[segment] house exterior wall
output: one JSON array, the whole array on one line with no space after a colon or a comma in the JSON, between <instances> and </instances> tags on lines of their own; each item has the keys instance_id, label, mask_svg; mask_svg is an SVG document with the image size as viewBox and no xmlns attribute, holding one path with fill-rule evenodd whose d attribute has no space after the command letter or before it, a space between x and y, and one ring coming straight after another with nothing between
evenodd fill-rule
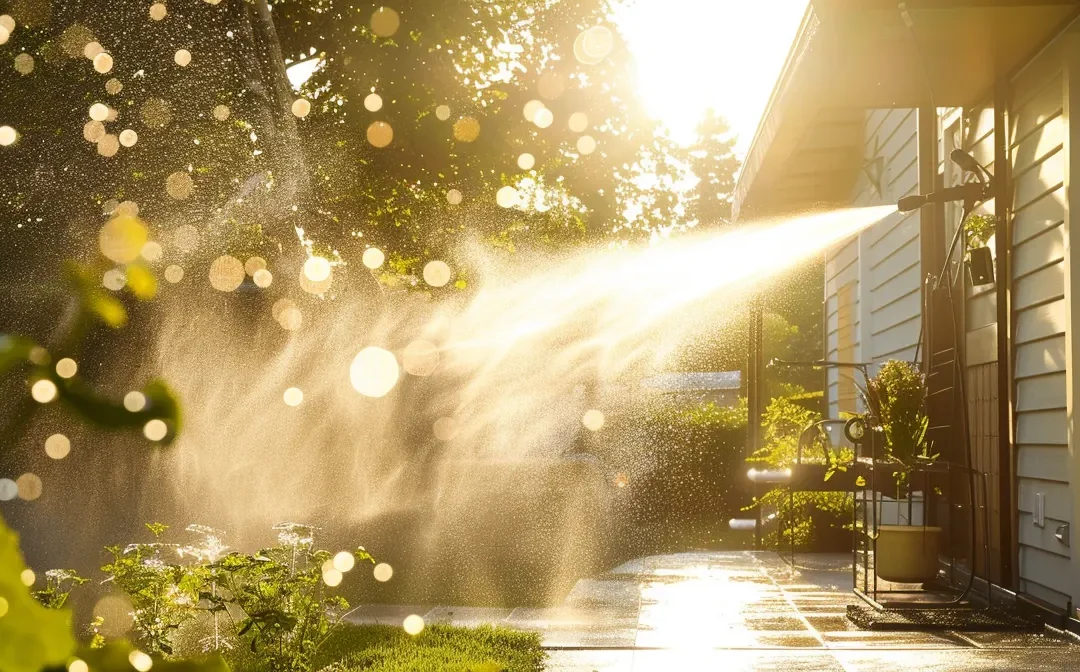
<instances>
[{"instance_id":1,"label":"house exterior wall","mask_svg":"<svg viewBox=\"0 0 1080 672\"><path fill-rule=\"evenodd\" d=\"M919 213L894 213L863 232L828 251L826 256L825 301L826 323L826 359L843 359L845 326L840 303L846 286L854 282L853 329L856 340L851 350L858 361L881 363L889 359L914 357L920 329L921 299L921 280L919 238ZM900 198L918 191L916 114L914 109L869 110L865 115L864 154L868 167L858 178L852 198L854 207L893 203ZM830 415L836 418L845 407L842 378L850 371L829 369L826 396ZM872 165L876 157L881 158L879 175Z\"/></svg>"},{"instance_id":2,"label":"house exterior wall","mask_svg":"<svg viewBox=\"0 0 1080 672\"><path fill-rule=\"evenodd\" d=\"M1070 487L1065 358L1065 337L1067 312L1065 274L1066 206L1066 138L1069 132L1063 112L1066 93L1064 38L1059 38L1019 73L1012 83L1012 98L1009 109L1009 139L1012 181L1012 293L1014 398L1020 591L1064 607L1074 595L1070 548L1056 539L1053 532L1073 518L1073 494ZM1041 498L1045 524L1035 525L1035 514Z\"/></svg>"}]
</instances>

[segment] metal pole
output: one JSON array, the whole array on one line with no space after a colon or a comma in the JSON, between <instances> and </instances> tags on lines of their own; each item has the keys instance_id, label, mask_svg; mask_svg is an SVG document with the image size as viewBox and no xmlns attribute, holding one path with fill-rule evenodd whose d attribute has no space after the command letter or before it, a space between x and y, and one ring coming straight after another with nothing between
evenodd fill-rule
<instances>
[{"instance_id":1,"label":"metal pole","mask_svg":"<svg viewBox=\"0 0 1080 672\"><path fill-rule=\"evenodd\" d=\"M762 312L762 299L759 294L751 299L749 308L746 377L746 387L748 414L747 421L747 433L746 458L761 448L762 438L761 434L762 400L763 396L761 390L764 367L762 329L763 325ZM762 512L759 504L758 509L758 520L755 530L755 550L762 550Z\"/></svg>"}]
</instances>

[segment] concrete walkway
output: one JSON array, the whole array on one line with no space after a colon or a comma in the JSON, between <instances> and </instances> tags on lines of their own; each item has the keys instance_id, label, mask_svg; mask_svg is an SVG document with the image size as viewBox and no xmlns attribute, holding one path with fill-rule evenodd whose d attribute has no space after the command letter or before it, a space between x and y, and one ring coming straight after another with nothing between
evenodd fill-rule
<instances>
[{"instance_id":1,"label":"concrete walkway","mask_svg":"<svg viewBox=\"0 0 1080 672\"><path fill-rule=\"evenodd\" d=\"M774 553L712 552L654 556L629 562L601 576L579 581L560 607L497 609L371 605L353 615L358 621L400 624L406 615L419 612L428 623L443 622L465 625L488 623L541 632L550 654L549 670L619 671L736 670L874 670L1080 670L1080 646L1069 636L964 632L898 633L859 631L845 618L845 606L857 600L852 594L850 569L844 570L838 558L804 555L795 572Z\"/></svg>"}]
</instances>

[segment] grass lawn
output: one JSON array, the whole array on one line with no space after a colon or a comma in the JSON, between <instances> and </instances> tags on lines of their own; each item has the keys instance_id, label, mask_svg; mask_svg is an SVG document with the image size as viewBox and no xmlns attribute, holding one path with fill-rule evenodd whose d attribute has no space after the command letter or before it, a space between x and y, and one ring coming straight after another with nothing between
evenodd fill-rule
<instances>
[{"instance_id":1,"label":"grass lawn","mask_svg":"<svg viewBox=\"0 0 1080 672\"><path fill-rule=\"evenodd\" d=\"M410 636L400 627L385 625L350 625L336 632L321 648L313 669L326 669L338 672L541 672L545 666L546 653L542 649L539 635L488 626L469 628L444 625L428 625L418 636ZM234 672L249 672L250 666L244 664L244 651L234 651L238 655L229 662Z\"/></svg>"}]
</instances>

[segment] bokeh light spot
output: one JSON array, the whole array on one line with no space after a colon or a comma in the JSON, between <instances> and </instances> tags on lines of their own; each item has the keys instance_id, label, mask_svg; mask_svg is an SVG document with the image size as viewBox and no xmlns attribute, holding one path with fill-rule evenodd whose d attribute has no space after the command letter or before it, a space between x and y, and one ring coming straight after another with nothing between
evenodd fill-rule
<instances>
[{"instance_id":1,"label":"bokeh light spot","mask_svg":"<svg viewBox=\"0 0 1080 672\"><path fill-rule=\"evenodd\" d=\"M459 119L453 124L453 137L460 142L472 142L476 140L480 133L480 122L473 117L467 116Z\"/></svg>"},{"instance_id":2,"label":"bokeh light spot","mask_svg":"<svg viewBox=\"0 0 1080 672\"><path fill-rule=\"evenodd\" d=\"M303 401L304 395L302 389L295 387L290 387L285 390L283 394L283 399L285 404L291 407L299 406Z\"/></svg>"},{"instance_id":3,"label":"bokeh light spot","mask_svg":"<svg viewBox=\"0 0 1080 672\"><path fill-rule=\"evenodd\" d=\"M59 377L66 379L73 377L77 372L78 366L75 360L71 358L63 358L57 362L55 369Z\"/></svg>"},{"instance_id":4,"label":"bokeh light spot","mask_svg":"<svg viewBox=\"0 0 1080 672\"><path fill-rule=\"evenodd\" d=\"M227 105L219 104L214 107L212 113L215 119L219 121L225 121L229 118L231 111Z\"/></svg>"},{"instance_id":5,"label":"bokeh light spot","mask_svg":"<svg viewBox=\"0 0 1080 672\"><path fill-rule=\"evenodd\" d=\"M115 594L104 596L95 603L92 613L95 618L101 619L99 630L101 634L107 637L122 637L130 631L133 625L133 615L135 610L130 600L124 595Z\"/></svg>"},{"instance_id":6,"label":"bokeh light spot","mask_svg":"<svg viewBox=\"0 0 1080 672\"><path fill-rule=\"evenodd\" d=\"M18 496L18 486L14 480L7 478L0 478L0 501L9 501Z\"/></svg>"},{"instance_id":7,"label":"bokeh light spot","mask_svg":"<svg viewBox=\"0 0 1080 672\"><path fill-rule=\"evenodd\" d=\"M223 292L232 292L242 284L246 276L243 263L238 259L229 255L222 255L212 263L209 273L209 279L212 287Z\"/></svg>"},{"instance_id":8,"label":"bokeh light spot","mask_svg":"<svg viewBox=\"0 0 1080 672\"><path fill-rule=\"evenodd\" d=\"M576 146L579 152L583 155L591 154L596 148L597 144L594 138L588 135L584 135L577 138Z\"/></svg>"},{"instance_id":9,"label":"bokeh light spot","mask_svg":"<svg viewBox=\"0 0 1080 672\"><path fill-rule=\"evenodd\" d=\"M150 6L149 13L150 18L155 21L161 21L167 16L167 8L165 4L158 2Z\"/></svg>"},{"instance_id":10,"label":"bokeh light spot","mask_svg":"<svg viewBox=\"0 0 1080 672\"><path fill-rule=\"evenodd\" d=\"M17 72L23 75L28 75L33 72L35 65L34 59L32 55L25 53L19 53L14 60L14 66Z\"/></svg>"},{"instance_id":11,"label":"bokeh light spot","mask_svg":"<svg viewBox=\"0 0 1080 672\"><path fill-rule=\"evenodd\" d=\"M252 277L255 285L260 288L268 288L272 283L273 277L270 271L264 268L262 269L256 270Z\"/></svg>"},{"instance_id":12,"label":"bokeh light spot","mask_svg":"<svg viewBox=\"0 0 1080 672\"><path fill-rule=\"evenodd\" d=\"M157 262L161 260L163 256L163 248L157 241L148 241L142 248L140 252L141 257L149 262Z\"/></svg>"},{"instance_id":13,"label":"bokeh light spot","mask_svg":"<svg viewBox=\"0 0 1080 672\"><path fill-rule=\"evenodd\" d=\"M28 568L23 570L20 574L20 580L23 585L27 587L32 587L36 581L36 574L30 569Z\"/></svg>"},{"instance_id":14,"label":"bokeh light spot","mask_svg":"<svg viewBox=\"0 0 1080 672\"><path fill-rule=\"evenodd\" d=\"M0 146L11 146L17 139L18 135L15 129L8 125L0 126Z\"/></svg>"},{"instance_id":15,"label":"bokeh light spot","mask_svg":"<svg viewBox=\"0 0 1080 672\"><path fill-rule=\"evenodd\" d=\"M184 200L189 197L193 188L193 181L190 175L185 171L178 171L169 175L166 179L166 191L169 196L176 200Z\"/></svg>"},{"instance_id":16,"label":"bokeh light spot","mask_svg":"<svg viewBox=\"0 0 1080 672\"><path fill-rule=\"evenodd\" d=\"M391 391L398 381L400 374L397 360L392 353L379 347L369 346L360 351L353 360L350 369L350 380L353 387L362 395L374 398L381 398Z\"/></svg>"},{"instance_id":17,"label":"bokeh light spot","mask_svg":"<svg viewBox=\"0 0 1080 672\"><path fill-rule=\"evenodd\" d=\"M119 134L119 141L122 146L127 147L132 147L138 142L138 134L133 129L126 129Z\"/></svg>"},{"instance_id":18,"label":"bokeh light spot","mask_svg":"<svg viewBox=\"0 0 1080 672\"><path fill-rule=\"evenodd\" d=\"M298 118L305 118L311 112L311 103L307 99L299 98L292 103L291 110L292 114Z\"/></svg>"},{"instance_id":19,"label":"bokeh light spot","mask_svg":"<svg viewBox=\"0 0 1080 672\"><path fill-rule=\"evenodd\" d=\"M40 403L49 403L56 399L58 393L58 389L53 381L48 379L43 378L35 382L31 388L31 395L34 400Z\"/></svg>"},{"instance_id":20,"label":"bokeh light spot","mask_svg":"<svg viewBox=\"0 0 1080 672\"><path fill-rule=\"evenodd\" d=\"M314 282L321 282L330 277L331 271L331 267L330 263L326 258L319 256L312 256L305 261L303 268L304 275L310 280Z\"/></svg>"},{"instance_id":21,"label":"bokeh light spot","mask_svg":"<svg viewBox=\"0 0 1080 672\"><path fill-rule=\"evenodd\" d=\"M152 419L145 424L143 428L143 434L148 440L157 442L163 440L166 436L168 432L168 428L165 422L159 419Z\"/></svg>"},{"instance_id":22,"label":"bokeh light spot","mask_svg":"<svg viewBox=\"0 0 1080 672\"><path fill-rule=\"evenodd\" d=\"M457 189L451 189L447 191L446 197L447 201L450 205L458 205L462 202L463 198L462 192Z\"/></svg>"},{"instance_id":23,"label":"bokeh light spot","mask_svg":"<svg viewBox=\"0 0 1080 672\"><path fill-rule=\"evenodd\" d=\"M26 501L33 501L40 497L43 491L43 487L41 479L36 474L30 473L25 473L15 480L18 490L18 497Z\"/></svg>"},{"instance_id":24,"label":"bokeh light spot","mask_svg":"<svg viewBox=\"0 0 1080 672\"><path fill-rule=\"evenodd\" d=\"M184 272L183 268L174 264L169 266L165 269L164 276L169 283L174 284L178 283L184 278Z\"/></svg>"},{"instance_id":25,"label":"bokeh light spot","mask_svg":"<svg viewBox=\"0 0 1080 672\"><path fill-rule=\"evenodd\" d=\"M456 437L458 430L457 423L453 418L447 417L439 417L433 424L433 433L436 438L441 441L449 441Z\"/></svg>"},{"instance_id":26,"label":"bokeh light spot","mask_svg":"<svg viewBox=\"0 0 1080 672\"><path fill-rule=\"evenodd\" d=\"M376 580L380 582L387 582L392 578L393 572L392 566L386 563L377 563L373 570L373 575Z\"/></svg>"},{"instance_id":27,"label":"bokeh light spot","mask_svg":"<svg viewBox=\"0 0 1080 672\"><path fill-rule=\"evenodd\" d=\"M381 249L373 247L365 250L362 256L362 261L366 268L373 270L380 268L385 261L385 255Z\"/></svg>"},{"instance_id":28,"label":"bokeh light spot","mask_svg":"<svg viewBox=\"0 0 1080 672\"><path fill-rule=\"evenodd\" d=\"M438 366L440 358L439 349L433 344L425 340L420 339L412 342L402 351L402 365L407 373L418 376L427 376L433 373Z\"/></svg>"},{"instance_id":29,"label":"bokeh light spot","mask_svg":"<svg viewBox=\"0 0 1080 672\"><path fill-rule=\"evenodd\" d=\"M519 205L521 200L517 189L509 185L507 185L500 188L496 194L496 201L498 205L504 208L511 208Z\"/></svg>"},{"instance_id":30,"label":"bokeh light spot","mask_svg":"<svg viewBox=\"0 0 1080 672\"><path fill-rule=\"evenodd\" d=\"M568 121L568 125L571 131L577 133L584 132L588 127L588 118L586 114L581 112L576 112L571 114Z\"/></svg>"},{"instance_id":31,"label":"bokeh light spot","mask_svg":"<svg viewBox=\"0 0 1080 672\"><path fill-rule=\"evenodd\" d=\"M370 25L373 33L380 37L389 37L395 34L399 28L400 24L400 18L395 10L385 7L380 7L371 15Z\"/></svg>"},{"instance_id":32,"label":"bokeh light spot","mask_svg":"<svg viewBox=\"0 0 1080 672\"><path fill-rule=\"evenodd\" d=\"M340 572L348 572L355 566L355 558L353 554L347 551L341 551L335 555L332 561L333 567Z\"/></svg>"},{"instance_id":33,"label":"bokeh light spot","mask_svg":"<svg viewBox=\"0 0 1080 672\"><path fill-rule=\"evenodd\" d=\"M383 105L382 97L375 93L372 93L364 98L364 105L367 110L373 112L379 111Z\"/></svg>"},{"instance_id":34,"label":"bokeh light spot","mask_svg":"<svg viewBox=\"0 0 1080 672\"><path fill-rule=\"evenodd\" d=\"M131 666L138 672L149 672L153 666L153 659L147 654L141 650L135 649L130 652L128 656L128 660Z\"/></svg>"},{"instance_id":35,"label":"bokeh light spot","mask_svg":"<svg viewBox=\"0 0 1080 672\"><path fill-rule=\"evenodd\" d=\"M104 51L96 55L93 59L93 66L96 72L103 74L109 73L112 70L114 63L112 56Z\"/></svg>"},{"instance_id":36,"label":"bokeh light spot","mask_svg":"<svg viewBox=\"0 0 1080 672\"><path fill-rule=\"evenodd\" d=\"M404 619L403 626L406 633L413 636L418 635L424 628L424 621L421 616L414 614L408 616Z\"/></svg>"},{"instance_id":37,"label":"bokeh light spot","mask_svg":"<svg viewBox=\"0 0 1080 672\"><path fill-rule=\"evenodd\" d=\"M592 431L599 431L603 426L605 422L605 416L601 411L594 409L590 409L583 415L582 422L586 428Z\"/></svg>"},{"instance_id":38,"label":"bokeh light spot","mask_svg":"<svg viewBox=\"0 0 1080 672\"><path fill-rule=\"evenodd\" d=\"M107 221L99 233L99 247L102 254L111 261L120 264L127 264L138 258L144 245L148 242L148 230L144 223L135 216L127 215L119 215Z\"/></svg>"},{"instance_id":39,"label":"bokeh light spot","mask_svg":"<svg viewBox=\"0 0 1080 672\"><path fill-rule=\"evenodd\" d=\"M517 160L518 167L523 170L531 170L535 164L535 157L530 153L522 153Z\"/></svg>"},{"instance_id":40,"label":"bokeh light spot","mask_svg":"<svg viewBox=\"0 0 1080 672\"><path fill-rule=\"evenodd\" d=\"M393 129L389 124L383 121L376 121L367 127L366 136L368 141L373 147L382 148L387 146L393 141Z\"/></svg>"},{"instance_id":41,"label":"bokeh light spot","mask_svg":"<svg viewBox=\"0 0 1080 672\"><path fill-rule=\"evenodd\" d=\"M175 52L174 57L174 62L181 67L185 67L189 65L192 59L191 53L186 49L180 49Z\"/></svg>"},{"instance_id":42,"label":"bokeh light spot","mask_svg":"<svg viewBox=\"0 0 1080 672\"><path fill-rule=\"evenodd\" d=\"M48 456L53 459L58 460L65 458L70 452L71 447L70 440L64 434L53 434L47 438L44 444L45 451Z\"/></svg>"},{"instance_id":43,"label":"bokeh light spot","mask_svg":"<svg viewBox=\"0 0 1080 672\"><path fill-rule=\"evenodd\" d=\"M451 278L452 273L450 267L444 262L440 260L434 260L425 265L423 271L423 277L426 283L433 287L441 287L447 284Z\"/></svg>"},{"instance_id":44,"label":"bokeh light spot","mask_svg":"<svg viewBox=\"0 0 1080 672\"><path fill-rule=\"evenodd\" d=\"M585 65L594 65L600 63L612 51L614 44L614 35L607 27L597 25L582 31L575 40L573 47L574 57L581 63Z\"/></svg>"},{"instance_id":45,"label":"bokeh light spot","mask_svg":"<svg viewBox=\"0 0 1080 672\"><path fill-rule=\"evenodd\" d=\"M138 391L131 391L124 396L123 403L125 409L133 413L142 411L146 406L147 400L144 394Z\"/></svg>"}]
</instances>

